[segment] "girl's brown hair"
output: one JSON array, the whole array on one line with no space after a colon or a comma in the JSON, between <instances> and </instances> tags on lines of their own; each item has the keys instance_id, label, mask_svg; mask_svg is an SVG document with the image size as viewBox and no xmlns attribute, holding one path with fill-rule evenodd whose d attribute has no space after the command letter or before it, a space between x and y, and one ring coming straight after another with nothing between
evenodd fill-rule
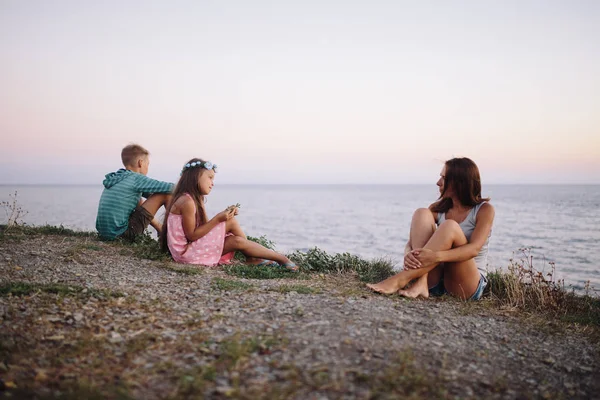
<instances>
[{"instance_id":1,"label":"girl's brown hair","mask_svg":"<svg viewBox=\"0 0 600 400\"><path fill-rule=\"evenodd\" d=\"M202 167L190 167L183 169L181 176L172 194L172 201L167 205L161 232L160 237L160 246L163 251L168 252L167 237L168 219L172 206L178 198L182 196L186 193L190 194L194 201L196 206L196 227L207 222L206 212L204 206L205 197L201 194L198 183L200 175L209 171ZM203 163L204 160L197 158L192 158L187 164L195 162Z\"/></svg>"},{"instance_id":2,"label":"girl's brown hair","mask_svg":"<svg viewBox=\"0 0 600 400\"><path fill-rule=\"evenodd\" d=\"M479 170L476 164L470 158L454 158L445 162L446 169L444 180L444 188L437 202L431 208L432 212L445 213L454 206L451 198L444 196L451 187L462 205L472 207L485 201L489 201L490 199L481 197L481 182Z\"/></svg>"}]
</instances>

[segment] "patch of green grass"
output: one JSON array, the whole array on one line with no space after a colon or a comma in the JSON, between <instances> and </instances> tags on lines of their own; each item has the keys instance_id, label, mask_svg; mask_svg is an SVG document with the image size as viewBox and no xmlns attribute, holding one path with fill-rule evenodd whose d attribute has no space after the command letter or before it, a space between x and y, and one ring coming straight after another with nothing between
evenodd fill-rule
<instances>
[{"instance_id":1,"label":"patch of green grass","mask_svg":"<svg viewBox=\"0 0 600 400\"><path fill-rule=\"evenodd\" d=\"M210 394L218 376L228 375L233 371L242 371L246 366L244 361L254 354L264 355L269 354L284 341L280 337L270 336L243 337L239 332L221 341L215 352L215 359L206 364L179 371L174 375L178 377L175 398L196 399L207 398L207 390ZM265 396L264 390L269 388L262 388L261 393L247 393L239 391L243 389L239 376L231 378L231 389L223 394L225 397L251 399L259 399L282 398L278 397ZM213 341L205 341L201 347L208 348Z\"/></svg>"},{"instance_id":2,"label":"patch of green grass","mask_svg":"<svg viewBox=\"0 0 600 400\"><path fill-rule=\"evenodd\" d=\"M393 362L386 363L388 366L371 375L356 374L354 377L355 382L366 385L370 389L371 393L370 398L377 399L393 399L397 398L412 399L421 399L426 398L445 399L450 398L444 387L444 379L439 376L434 376L419 367L415 362L413 354L410 350L406 350L397 353Z\"/></svg>"},{"instance_id":3,"label":"patch of green grass","mask_svg":"<svg viewBox=\"0 0 600 400\"><path fill-rule=\"evenodd\" d=\"M212 288L224 291L244 290L248 290L254 287L252 285L247 283L233 280L222 279L217 277L212 280L211 286Z\"/></svg>"},{"instance_id":4,"label":"patch of green grass","mask_svg":"<svg viewBox=\"0 0 600 400\"><path fill-rule=\"evenodd\" d=\"M241 359L248 356L253 353L265 354L271 352L275 346L279 345L281 341L279 338L271 336L261 336L246 338L240 338L240 334L238 333L221 342L220 349L220 354L218 358L219 364L225 364L228 370L237 363Z\"/></svg>"},{"instance_id":5,"label":"patch of green grass","mask_svg":"<svg viewBox=\"0 0 600 400\"><path fill-rule=\"evenodd\" d=\"M65 227L61 225L57 226L45 225L42 226L14 225L8 228L5 224L0 227L0 240L8 240L19 241L31 236L50 235L54 235L70 237L85 237L93 239L99 238L96 232L76 231Z\"/></svg>"},{"instance_id":6,"label":"patch of green grass","mask_svg":"<svg viewBox=\"0 0 600 400\"><path fill-rule=\"evenodd\" d=\"M134 355L139 352L147 350L157 341L157 337L155 334L144 332L126 341L125 346L129 355Z\"/></svg>"},{"instance_id":7,"label":"patch of green grass","mask_svg":"<svg viewBox=\"0 0 600 400\"><path fill-rule=\"evenodd\" d=\"M293 272L281 267L271 266L259 266L243 264L234 264L230 265L225 265L223 268L225 272L229 275L250 279L308 279L306 276L297 272Z\"/></svg>"},{"instance_id":8,"label":"patch of green grass","mask_svg":"<svg viewBox=\"0 0 600 400\"><path fill-rule=\"evenodd\" d=\"M370 261L364 260L358 256L347 253L339 253L331 255L316 247L304 252L297 251L288 256L290 259L300 266L300 271L308 273L356 273L361 281L366 282L378 282L391 276L394 274L392 262L385 259L377 259Z\"/></svg>"},{"instance_id":9,"label":"patch of green grass","mask_svg":"<svg viewBox=\"0 0 600 400\"><path fill-rule=\"evenodd\" d=\"M18 225L20 226L11 227L9 231L12 234L35 235L56 235L65 236L84 237L97 238L98 236L96 232L82 231L77 231L67 228L62 225L56 226L48 225L36 226L22 225Z\"/></svg>"},{"instance_id":10,"label":"patch of green grass","mask_svg":"<svg viewBox=\"0 0 600 400\"><path fill-rule=\"evenodd\" d=\"M158 241L156 240L146 231L144 234L137 237L132 241L126 239L120 238L114 241L125 248L131 249L134 256L143 259L165 261L172 261L170 254L161 250Z\"/></svg>"},{"instance_id":11,"label":"patch of green grass","mask_svg":"<svg viewBox=\"0 0 600 400\"><path fill-rule=\"evenodd\" d=\"M121 297L125 296L122 293L104 289L99 289L85 288L80 286L55 283L48 284L44 284L24 282L13 282L0 285L0 297L15 296L23 296L38 292L57 294L63 296L90 296L98 298Z\"/></svg>"},{"instance_id":12,"label":"patch of green grass","mask_svg":"<svg viewBox=\"0 0 600 400\"><path fill-rule=\"evenodd\" d=\"M212 365L203 365L188 370L182 371L182 375L177 383L177 398L194 399L199 399L203 398L203 393L209 384L215 380L216 376L216 368Z\"/></svg>"},{"instance_id":13,"label":"patch of green grass","mask_svg":"<svg viewBox=\"0 0 600 400\"><path fill-rule=\"evenodd\" d=\"M299 294L317 294L322 292L319 289L313 288L307 286L301 285L282 285L280 286L272 289L272 291L275 291L280 293L284 293L295 292Z\"/></svg>"}]
</instances>

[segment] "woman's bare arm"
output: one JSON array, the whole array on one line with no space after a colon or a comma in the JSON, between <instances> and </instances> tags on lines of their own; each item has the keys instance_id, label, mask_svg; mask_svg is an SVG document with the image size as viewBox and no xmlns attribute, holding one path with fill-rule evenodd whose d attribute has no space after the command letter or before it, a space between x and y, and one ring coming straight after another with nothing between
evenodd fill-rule
<instances>
[{"instance_id":1,"label":"woman's bare arm","mask_svg":"<svg viewBox=\"0 0 600 400\"><path fill-rule=\"evenodd\" d=\"M490 233L495 215L495 211L492 205L488 203L484 203L481 207L477 215L475 228L471 236L470 242L462 246L448 250L436 252L436 262L440 263L445 262L459 262L468 260L476 257L485 243Z\"/></svg>"}]
</instances>

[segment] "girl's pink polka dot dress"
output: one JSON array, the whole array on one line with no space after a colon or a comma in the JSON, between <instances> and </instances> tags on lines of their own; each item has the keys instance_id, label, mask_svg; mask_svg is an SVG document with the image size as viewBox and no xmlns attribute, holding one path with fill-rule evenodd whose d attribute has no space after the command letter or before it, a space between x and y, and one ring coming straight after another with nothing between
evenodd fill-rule
<instances>
[{"instance_id":1,"label":"girl's pink polka dot dress","mask_svg":"<svg viewBox=\"0 0 600 400\"><path fill-rule=\"evenodd\" d=\"M168 247L173 258L176 262L190 264L194 264L208 266L215 266L219 264L227 264L231 262L235 253L232 252L222 255L225 238L233 234L225 232L226 225L225 221L220 223L207 234L193 242L188 242L183 229L182 219L182 215L170 214L167 221L167 241Z\"/></svg>"}]
</instances>

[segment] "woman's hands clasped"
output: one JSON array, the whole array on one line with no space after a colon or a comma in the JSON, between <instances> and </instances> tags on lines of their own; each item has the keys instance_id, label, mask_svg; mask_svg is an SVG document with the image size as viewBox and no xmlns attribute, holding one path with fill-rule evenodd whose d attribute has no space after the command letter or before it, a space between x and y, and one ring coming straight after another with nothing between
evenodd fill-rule
<instances>
[{"instance_id":1,"label":"woman's hands clasped","mask_svg":"<svg viewBox=\"0 0 600 400\"><path fill-rule=\"evenodd\" d=\"M423 248L420 248L409 251L405 256L404 259L404 269L415 269L420 268L424 266L429 266L438 262L436 252L432 250Z\"/></svg>"}]
</instances>

